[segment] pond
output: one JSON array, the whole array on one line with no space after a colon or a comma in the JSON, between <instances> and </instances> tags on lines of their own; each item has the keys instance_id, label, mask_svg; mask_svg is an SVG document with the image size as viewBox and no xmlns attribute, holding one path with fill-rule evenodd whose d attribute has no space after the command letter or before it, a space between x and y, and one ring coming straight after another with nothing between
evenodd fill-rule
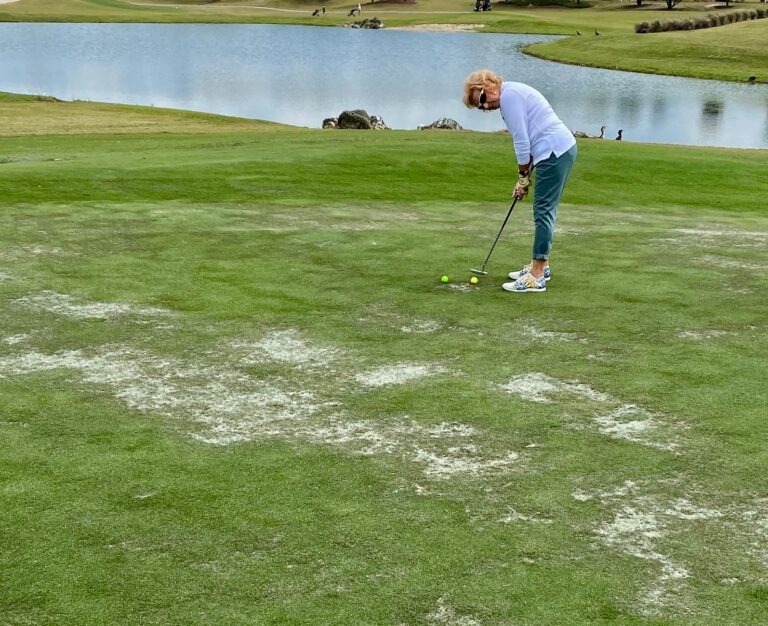
<instances>
[{"instance_id":1,"label":"pond","mask_svg":"<svg viewBox=\"0 0 768 626\"><path fill-rule=\"evenodd\" d=\"M521 46L552 38L544 36L448 33L261 25L57 24L0 24L0 91L51 95L60 98L171 107L268 120L318 128L324 118L338 115L344 109L361 108L381 117L393 129L412 129L448 116L471 130L493 131L503 128L500 116L465 109L461 102L461 81L471 70L488 66L508 79L530 83L544 93L569 128L596 134L604 124L611 139L620 127L629 141L755 148L768 148L768 86L635 74L552 63L521 54Z\"/></svg>"}]
</instances>

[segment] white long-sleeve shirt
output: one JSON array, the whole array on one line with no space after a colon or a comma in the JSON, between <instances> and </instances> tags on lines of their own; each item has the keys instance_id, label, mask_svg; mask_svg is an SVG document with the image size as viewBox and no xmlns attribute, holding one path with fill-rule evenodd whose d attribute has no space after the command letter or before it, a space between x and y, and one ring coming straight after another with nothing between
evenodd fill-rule
<instances>
[{"instance_id":1,"label":"white long-sleeve shirt","mask_svg":"<svg viewBox=\"0 0 768 626\"><path fill-rule=\"evenodd\" d=\"M570 149L576 142L572 133L559 118L543 95L534 88L522 83L514 82L503 82L501 87L500 102L500 111L505 124L513 139L518 164L527 166L532 155L534 165L548 158L553 153L558 157Z\"/></svg>"}]
</instances>

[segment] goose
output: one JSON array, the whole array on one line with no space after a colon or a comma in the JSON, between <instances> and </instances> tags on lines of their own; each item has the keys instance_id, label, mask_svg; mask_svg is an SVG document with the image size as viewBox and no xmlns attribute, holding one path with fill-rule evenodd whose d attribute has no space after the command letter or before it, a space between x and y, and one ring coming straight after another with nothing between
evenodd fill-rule
<instances>
[{"instance_id":1,"label":"goose","mask_svg":"<svg viewBox=\"0 0 768 626\"><path fill-rule=\"evenodd\" d=\"M582 131L572 131L573 135L578 138L597 139L604 139L604 134L607 126L601 126L600 133L599 137Z\"/></svg>"},{"instance_id":2,"label":"goose","mask_svg":"<svg viewBox=\"0 0 768 626\"><path fill-rule=\"evenodd\" d=\"M595 36L599 36L600 34L597 30L596 28L595 30Z\"/></svg>"},{"instance_id":3,"label":"goose","mask_svg":"<svg viewBox=\"0 0 768 626\"><path fill-rule=\"evenodd\" d=\"M576 31L576 35L579 36L581 36L581 33L578 31Z\"/></svg>"},{"instance_id":4,"label":"goose","mask_svg":"<svg viewBox=\"0 0 768 626\"><path fill-rule=\"evenodd\" d=\"M622 136L623 130L619 128L617 137L615 139L616 141L620 141L622 140Z\"/></svg>"},{"instance_id":5,"label":"goose","mask_svg":"<svg viewBox=\"0 0 768 626\"><path fill-rule=\"evenodd\" d=\"M747 82L752 83L754 83L755 82L757 77L755 76L750 76L749 78L748 76Z\"/></svg>"}]
</instances>

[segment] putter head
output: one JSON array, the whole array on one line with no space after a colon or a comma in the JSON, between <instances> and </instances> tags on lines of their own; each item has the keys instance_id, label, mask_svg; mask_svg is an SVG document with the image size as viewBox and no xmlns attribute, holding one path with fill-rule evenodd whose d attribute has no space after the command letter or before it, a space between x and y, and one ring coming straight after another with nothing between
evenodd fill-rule
<instances>
[{"instance_id":1,"label":"putter head","mask_svg":"<svg viewBox=\"0 0 768 626\"><path fill-rule=\"evenodd\" d=\"M481 269L482 270L474 269L470 269L470 271L471 273L479 276L483 276L487 275L488 272Z\"/></svg>"}]
</instances>

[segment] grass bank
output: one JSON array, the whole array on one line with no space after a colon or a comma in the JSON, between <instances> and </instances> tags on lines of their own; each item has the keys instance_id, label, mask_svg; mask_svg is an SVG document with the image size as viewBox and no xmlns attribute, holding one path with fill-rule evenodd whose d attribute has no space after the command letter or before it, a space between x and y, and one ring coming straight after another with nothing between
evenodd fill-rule
<instances>
[{"instance_id":1,"label":"grass bank","mask_svg":"<svg viewBox=\"0 0 768 626\"><path fill-rule=\"evenodd\" d=\"M363 3L363 17L379 16L388 27L412 27L429 24L470 25L483 32L563 34L569 39L535 46L530 49L533 54L562 62L627 70L736 81L755 75L758 82L768 82L764 41L768 27L768 19L704 30L638 35L633 30L637 22L704 15L714 10L702 2L685 2L672 11L667 11L663 2L651 2L638 9L634 3L594 2L587 8L516 6L497 2L490 13L473 13L470 0L421 0L415 3L383 2ZM0 21L92 22L225 23L265 23L340 26L355 19L348 17L349 8L358 4L344 1L329 1L325 16L312 17L311 13L320 3L301 0L255 2L194 0L183 2L152 0L129 2L118 0L19 0L13 3L0 5ZM755 2L743 2L734 11L765 5Z\"/></svg>"},{"instance_id":2,"label":"grass bank","mask_svg":"<svg viewBox=\"0 0 768 626\"><path fill-rule=\"evenodd\" d=\"M764 44L768 35L768 19L749 22L741 22L726 26L701 30L643 34L609 33L599 37L571 37L561 41L537 44L528 47L525 51L540 57L567 63L651 73L743 82L753 75L758 82L768 82L768 50Z\"/></svg>"},{"instance_id":3,"label":"grass bank","mask_svg":"<svg viewBox=\"0 0 768 626\"><path fill-rule=\"evenodd\" d=\"M506 272L528 259L531 205L517 209L479 286L468 285L468 268L482 260L506 210L513 169L509 139L498 134L320 131L156 109L39 101L1 96L0 193L0 549L3 554L2 621L9 624L659 624L680 623L763 624L768 613L765 384L766 308L768 152L584 141L561 211L548 292L518 296L498 289ZM475 163L488 164L479 183Z\"/></svg>"}]
</instances>

